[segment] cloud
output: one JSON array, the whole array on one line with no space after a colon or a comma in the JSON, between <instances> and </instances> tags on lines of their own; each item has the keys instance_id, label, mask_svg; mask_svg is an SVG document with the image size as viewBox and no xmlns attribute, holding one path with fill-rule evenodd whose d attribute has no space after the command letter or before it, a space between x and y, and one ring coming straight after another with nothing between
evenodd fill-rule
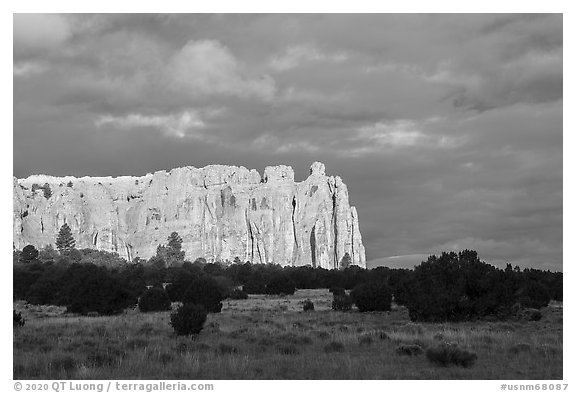
<instances>
[{"instance_id":1,"label":"cloud","mask_svg":"<svg viewBox=\"0 0 576 393\"><path fill-rule=\"evenodd\" d=\"M271 152L278 153L292 153L297 152L316 153L320 151L320 147L308 141L299 141L283 140L276 135L268 134L262 134L250 144L258 149L264 149Z\"/></svg>"},{"instance_id":2,"label":"cloud","mask_svg":"<svg viewBox=\"0 0 576 393\"><path fill-rule=\"evenodd\" d=\"M272 100L276 90L274 79L267 75L252 77L248 76L242 65L234 56L229 49L217 41L211 40L203 41L189 41L171 60L167 70L172 83L172 87L178 90L184 90L191 95L226 95L244 98L255 97L264 100Z\"/></svg>"},{"instance_id":3,"label":"cloud","mask_svg":"<svg viewBox=\"0 0 576 393\"><path fill-rule=\"evenodd\" d=\"M443 149L456 147L463 143L463 139L452 136L444 135L436 135L427 131L427 127L441 120L433 117L423 121L419 121L407 119L401 119L389 121L381 121L374 124L366 125L357 129L355 139L362 142L362 146L348 151L349 155L367 154L384 150L408 148L414 147L429 148L439 148Z\"/></svg>"},{"instance_id":4,"label":"cloud","mask_svg":"<svg viewBox=\"0 0 576 393\"><path fill-rule=\"evenodd\" d=\"M50 49L58 46L65 42L72 34L70 23L64 16L55 14L14 14L13 18L14 26L14 47L20 50L27 50Z\"/></svg>"},{"instance_id":5,"label":"cloud","mask_svg":"<svg viewBox=\"0 0 576 393\"><path fill-rule=\"evenodd\" d=\"M138 114L130 114L123 116L102 116L96 120L95 125L98 127L109 125L121 129L128 129L148 127L152 127L162 131L168 135L181 138L189 136L196 136L190 132L207 127L198 112L189 110L179 114L159 115L154 116Z\"/></svg>"},{"instance_id":6,"label":"cloud","mask_svg":"<svg viewBox=\"0 0 576 393\"><path fill-rule=\"evenodd\" d=\"M342 51L330 53L323 52L312 44L302 44L304 45L289 46L283 53L273 56L269 62L269 66L276 71L281 72L289 70L303 65L307 63L322 62L338 63L346 61L349 57L346 53Z\"/></svg>"},{"instance_id":7,"label":"cloud","mask_svg":"<svg viewBox=\"0 0 576 393\"><path fill-rule=\"evenodd\" d=\"M409 120L396 120L392 122L379 122L375 124L361 127L358 131L358 137L362 139L366 139L373 142L377 145L387 147L405 147L412 146L423 143L428 137L420 130L416 122Z\"/></svg>"},{"instance_id":8,"label":"cloud","mask_svg":"<svg viewBox=\"0 0 576 393\"><path fill-rule=\"evenodd\" d=\"M34 75L43 73L47 70L47 66L39 63L29 62L21 62L17 63L14 63L13 68L13 75L16 77L26 77Z\"/></svg>"},{"instance_id":9,"label":"cloud","mask_svg":"<svg viewBox=\"0 0 576 393\"><path fill-rule=\"evenodd\" d=\"M289 86L280 93L277 98L278 102L291 103L309 103L313 104L321 102L324 103L335 103L339 102L341 103L345 102L347 98L345 93L335 94L327 94L320 91L303 88L297 88L293 86Z\"/></svg>"},{"instance_id":10,"label":"cloud","mask_svg":"<svg viewBox=\"0 0 576 393\"><path fill-rule=\"evenodd\" d=\"M536 103L551 102L562 99L563 90L562 86L563 80L562 49L546 51L532 50L518 57L500 62L497 67L468 67L452 62L441 62L434 72L419 72L423 79L428 82L454 87L454 91L451 97L455 106L482 111L522 103Z\"/></svg>"}]
</instances>

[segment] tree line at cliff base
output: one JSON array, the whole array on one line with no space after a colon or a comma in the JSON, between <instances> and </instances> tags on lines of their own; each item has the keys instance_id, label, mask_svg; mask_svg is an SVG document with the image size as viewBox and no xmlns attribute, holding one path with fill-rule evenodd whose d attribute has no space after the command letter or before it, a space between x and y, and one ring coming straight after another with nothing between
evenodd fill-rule
<instances>
[{"instance_id":1,"label":"tree line at cliff base","mask_svg":"<svg viewBox=\"0 0 576 393\"><path fill-rule=\"evenodd\" d=\"M65 306L69 312L85 315L113 315L138 305L141 311L169 310L172 302L199 305L208 312L220 312L224 298L247 299L249 294L289 295L298 289L329 288L334 297L332 308L338 311L350 311L353 304L361 312L390 310L393 303L407 308L412 321L437 322L511 318L517 316L520 310L537 309L547 306L551 300L562 301L563 273L513 267L509 263L504 270L480 260L475 251L448 252L431 256L412 270L381 267L369 270L352 265L336 271L308 266L292 267L244 262L237 258L232 264L208 263L203 257L191 262L186 260L180 236L174 231L167 240L167 244L158 246L156 254L148 260L138 259L129 263L115 253L90 249L76 249L74 240L68 227L64 225L55 242L57 249L46 247L38 251L32 244L13 252L13 300L24 300L31 304ZM308 305L308 310L314 310L313 305Z\"/></svg>"}]
</instances>

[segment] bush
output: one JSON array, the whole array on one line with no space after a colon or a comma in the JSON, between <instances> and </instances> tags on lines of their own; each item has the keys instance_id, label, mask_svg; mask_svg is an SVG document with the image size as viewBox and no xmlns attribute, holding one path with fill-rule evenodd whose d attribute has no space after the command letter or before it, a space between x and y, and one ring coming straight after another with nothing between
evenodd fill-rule
<instances>
[{"instance_id":1,"label":"bush","mask_svg":"<svg viewBox=\"0 0 576 393\"><path fill-rule=\"evenodd\" d=\"M438 347L431 348L426 351L426 356L429 361L439 366L446 367L453 365L459 366L467 368L472 366L475 362L478 356L474 353L463 350L454 345L444 344Z\"/></svg>"},{"instance_id":2,"label":"bush","mask_svg":"<svg viewBox=\"0 0 576 393\"><path fill-rule=\"evenodd\" d=\"M403 288L398 288L398 293L402 295L402 301L409 311L411 321L439 322L475 320L487 316L499 317L508 315L518 288L515 279L519 274L511 270L503 271L479 260L476 251L465 250L459 253L443 253L438 257L434 255L430 256L427 261L416 266L409 279L402 284Z\"/></svg>"},{"instance_id":3,"label":"bush","mask_svg":"<svg viewBox=\"0 0 576 393\"><path fill-rule=\"evenodd\" d=\"M349 295L344 294L344 295L333 295L332 309L338 311L350 311L352 307L353 302L352 299Z\"/></svg>"},{"instance_id":4,"label":"bush","mask_svg":"<svg viewBox=\"0 0 576 393\"><path fill-rule=\"evenodd\" d=\"M296 346L292 344L286 344L282 345L279 345L277 348L278 352L283 355L297 355L301 353L300 349Z\"/></svg>"},{"instance_id":5,"label":"bush","mask_svg":"<svg viewBox=\"0 0 576 393\"><path fill-rule=\"evenodd\" d=\"M525 321L538 321L542 319L542 314L539 310L532 308L523 308L520 304L516 304L512 307L515 319Z\"/></svg>"},{"instance_id":6,"label":"bush","mask_svg":"<svg viewBox=\"0 0 576 393\"><path fill-rule=\"evenodd\" d=\"M26 294L26 300L31 304L36 305L40 305L57 304L56 299L60 284L56 278L47 275L43 275L36 280L30 287Z\"/></svg>"},{"instance_id":7,"label":"bush","mask_svg":"<svg viewBox=\"0 0 576 393\"><path fill-rule=\"evenodd\" d=\"M314 311L314 304L310 299L306 299L303 303L303 311L307 312L308 311Z\"/></svg>"},{"instance_id":8,"label":"bush","mask_svg":"<svg viewBox=\"0 0 576 393\"><path fill-rule=\"evenodd\" d=\"M531 352L532 348L533 347L529 344L525 343L520 343L513 345L508 348L508 352L511 354L516 355L520 353L524 353Z\"/></svg>"},{"instance_id":9,"label":"bush","mask_svg":"<svg viewBox=\"0 0 576 393\"><path fill-rule=\"evenodd\" d=\"M235 300L244 300L248 299L248 293L241 289L236 288L231 291L229 295L229 298Z\"/></svg>"},{"instance_id":10,"label":"bush","mask_svg":"<svg viewBox=\"0 0 576 393\"><path fill-rule=\"evenodd\" d=\"M243 286L243 290L247 293L250 294L266 294L266 287L263 283L253 280L255 281L250 281L246 282Z\"/></svg>"},{"instance_id":11,"label":"bush","mask_svg":"<svg viewBox=\"0 0 576 393\"><path fill-rule=\"evenodd\" d=\"M410 344L412 345L402 345L398 346L395 350L396 353L400 355L415 356L422 354L424 352L421 346L414 344Z\"/></svg>"},{"instance_id":12,"label":"bush","mask_svg":"<svg viewBox=\"0 0 576 393\"><path fill-rule=\"evenodd\" d=\"M169 297L167 293L163 288L153 287L145 292L140 298L138 305L141 312L167 311L171 309L171 302Z\"/></svg>"},{"instance_id":13,"label":"bush","mask_svg":"<svg viewBox=\"0 0 576 393\"><path fill-rule=\"evenodd\" d=\"M196 335L200 333L207 318L207 311L203 306L190 303L180 306L171 316L170 323L177 335Z\"/></svg>"},{"instance_id":14,"label":"bush","mask_svg":"<svg viewBox=\"0 0 576 393\"><path fill-rule=\"evenodd\" d=\"M529 280L523 287L520 292L518 299L519 303L524 307L538 309L547 306L551 298L548 290L545 285Z\"/></svg>"},{"instance_id":15,"label":"bush","mask_svg":"<svg viewBox=\"0 0 576 393\"><path fill-rule=\"evenodd\" d=\"M59 303L67 306L67 311L84 315L90 312L96 312L102 315L110 315L119 313L126 308L137 304L137 297L126 290L121 282L114 277L104 268L93 265L73 264L66 272L65 276L62 280L65 284L61 291L61 298Z\"/></svg>"},{"instance_id":16,"label":"bush","mask_svg":"<svg viewBox=\"0 0 576 393\"><path fill-rule=\"evenodd\" d=\"M47 183L46 182L43 188L43 194L46 199L49 199L52 195L52 191L50 185Z\"/></svg>"},{"instance_id":17,"label":"bush","mask_svg":"<svg viewBox=\"0 0 576 393\"><path fill-rule=\"evenodd\" d=\"M386 332L382 330L373 330L375 331L370 331L365 334L369 336L380 340L389 340L390 338Z\"/></svg>"},{"instance_id":18,"label":"bush","mask_svg":"<svg viewBox=\"0 0 576 393\"><path fill-rule=\"evenodd\" d=\"M41 265L38 270L29 269L28 267L24 268L16 265L13 270L13 296L15 300L26 299L26 295L30 288L42 275ZM34 265L40 265L39 263L34 263Z\"/></svg>"},{"instance_id":19,"label":"bush","mask_svg":"<svg viewBox=\"0 0 576 393\"><path fill-rule=\"evenodd\" d=\"M392 291L385 283L372 282L357 285L351 292L351 296L360 312L383 311L391 311Z\"/></svg>"},{"instance_id":20,"label":"bush","mask_svg":"<svg viewBox=\"0 0 576 393\"><path fill-rule=\"evenodd\" d=\"M295 286L291 279L287 275L283 274L275 274L266 285L266 293L272 295L293 295L295 291Z\"/></svg>"},{"instance_id":21,"label":"bush","mask_svg":"<svg viewBox=\"0 0 576 393\"><path fill-rule=\"evenodd\" d=\"M219 313L223 307L221 302L224 298L217 283L212 278L204 277L200 277L193 281L191 286L184 294L183 299L183 303L192 303L202 305L208 313Z\"/></svg>"},{"instance_id":22,"label":"bush","mask_svg":"<svg viewBox=\"0 0 576 393\"><path fill-rule=\"evenodd\" d=\"M25 324L25 320L22 316L20 312L15 312L17 311L13 310L13 327L16 328L23 327Z\"/></svg>"},{"instance_id":23,"label":"bush","mask_svg":"<svg viewBox=\"0 0 576 393\"><path fill-rule=\"evenodd\" d=\"M230 295L234 287L233 283L232 282L228 277L224 276L214 276L210 278L212 278L217 286L221 294L223 299L226 298L230 297Z\"/></svg>"},{"instance_id":24,"label":"bush","mask_svg":"<svg viewBox=\"0 0 576 393\"><path fill-rule=\"evenodd\" d=\"M49 265L43 268L42 274L38 278L28 289L25 296L25 300L32 304L38 305L59 304L58 302L63 281L62 278L65 275L66 269L60 265ZM32 265L26 265L26 267L32 268Z\"/></svg>"},{"instance_id":25,"label":"bush","mask_svg":"<svg viewBox=\"0 0 576 393\"><path fill-rule=\"evenodd\" d=\"M324 347L324 351L327 353L339 352L343 352L345 348L343 344L339 342L333 341L332 341Z\"/></svg>"},{"instance_id":26,"label":"bush","mask_svg":"<svg viewBox=\"0 0 576 393\"><path fill-rule=\"evenodd\" d=\"M360 345L369 345L373 343L373 341L374 341L372 336L367 334L362 334L358 339Z\"/></svg>"},{"instance_id":27,"label":"bush","mask_svg":"<svg viewBox=\"0 0 576 393\"><path fill-rule=\"evenodd\" d=\"M225 343L220 343L217 349L218 353L223 354L231 354L238 353L238 348L232 345Z\"/></svg>"},{"instance_id":28,"label":"bush","mask_svg":"<svg viewBox=\"0 0 576 393\"><path fill-rule=\"evenodd\" d=\"M28 263L32 262L37 261L39 253L39 252L34 246L29 244L22 249L22 251L19 256L19 261L23 263Z\"/></svg>"},{"instance_id":29,"label":"bush","mask_svg":"<svg viewBox=\"0 0 576 393\"><path fill-rule=\"evenodd\" d=\"M341 287L331 287L328 291L334 295L345 295L345 289Z\"/></svg>"},{"instance_id":30,"label":"bush","mask_svg":"<svg viewBox=\"0 0 576 393\"><path fill-rule=\"evenodd\" d=\"M172 282L165 288L172 302L183 302L184 295L188 289L194 285L194 281L198 279L198 275L193 274L181 268L172 268L172 272L176 272L170 281Z\"/></svg>"}]
</instances>

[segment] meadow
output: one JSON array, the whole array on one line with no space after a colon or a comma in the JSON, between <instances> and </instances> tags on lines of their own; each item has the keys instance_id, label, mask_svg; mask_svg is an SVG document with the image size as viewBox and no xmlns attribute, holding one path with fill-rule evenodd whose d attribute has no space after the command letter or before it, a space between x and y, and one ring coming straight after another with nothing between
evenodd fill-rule
<instances>
[{"instance_id":1,"label":"meadow","mask_svg":"<svg viewBox=\"0 0 576 393\"><path fill-rule=\"evenodd\" d=\"M354 309L348 313L331 310L332 295L327 289L298 290L290 296L252 295L246 300L225 300L221 314L210 314L202 332L196 337L177 337L169 324L170 312L142 313L135 309L116 316L87 317L65 313L65 308L53 306L31 306L21 301L14 303L14 310L22 312L26 325L13 331L13 379L546 379L563 379L563 355L562 304L556 302L541 310L543 317L538 321L492 321L453 323L411 323L405 307L395 307L389 312L361 313ZM415 344L425 349L443 344L448 343L475 353L478 359L472 367L441 367L430 362L424 354L409 356L397 352L398 347ZM310 298L316 307L314 311L302 312L302 302Z\"/></svg>"}]
</instances>

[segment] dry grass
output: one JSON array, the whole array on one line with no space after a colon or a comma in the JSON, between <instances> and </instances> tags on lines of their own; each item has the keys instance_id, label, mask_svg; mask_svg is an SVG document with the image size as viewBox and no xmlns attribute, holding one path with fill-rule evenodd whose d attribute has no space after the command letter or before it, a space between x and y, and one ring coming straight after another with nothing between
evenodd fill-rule
<instances>
[{"instance_id":1,"label":"dry grass","mask_svg":"<svg viewBox=\"0 0 576 393\"><path fill-rule=\"evenodd\" d=\"M144 314L131 310L120 316L106 317L82 317L67 315L52 306L47 314L40 308L25 308L20 302L14 306L26 319L26 326L14 332L14 379L562 379L562 308L556 305L543 310L544 317L538 322L494 322L447 324L414 324L409 321L405 309L399 307L384 313L335 312L331 310L331 294L326 290L301 290L288 297L252 296L247 300L226 300L221 314L209 314L204 330L197 338L175 336L169 324L169 312ZM425 350L448 342L478 355L474 367L439 367L432 364L423 356L403 356L395 351L400 346L418 345ZM309 297L314 302L315 312L302 312L302 302Z\"/></svg>"}]
</instances>

